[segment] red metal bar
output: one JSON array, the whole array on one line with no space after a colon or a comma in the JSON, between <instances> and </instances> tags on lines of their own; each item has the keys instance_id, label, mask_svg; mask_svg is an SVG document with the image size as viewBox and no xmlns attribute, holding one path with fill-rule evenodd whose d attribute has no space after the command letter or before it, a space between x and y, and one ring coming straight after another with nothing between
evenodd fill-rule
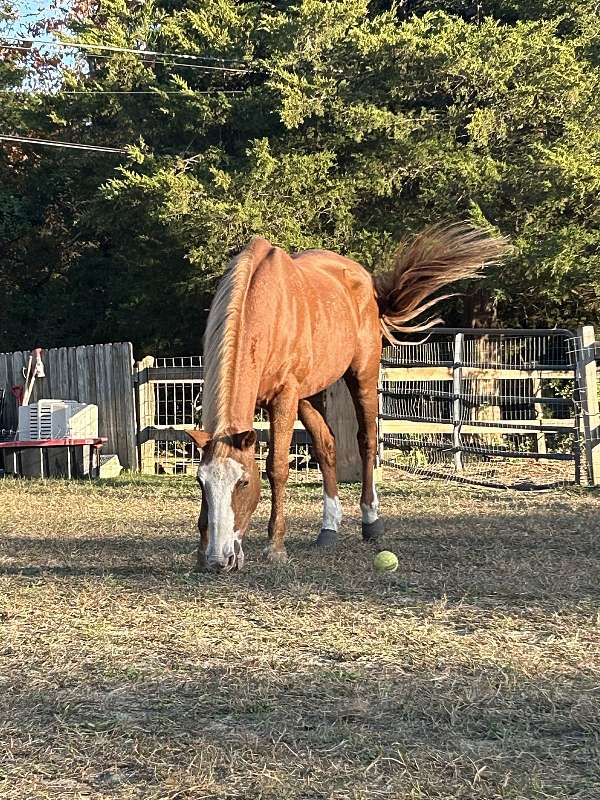
<instances>
[{"instance_id":1,"label":"red metal bar","mask_svg":"<svg viewBox=\"0 0 600 800\"><path fill-rule=\"evenodd\" d=\"M18 449L30 447L44 448L47 447L66 447L82 445L90 445L96 447L100 447L107 441L106 437L93 438L89 438L73 439L72 438L54 439L47 439L24 441L15 440L8 442L0 442L0 448L9 449Z\"/></svg>"}]
</instances>

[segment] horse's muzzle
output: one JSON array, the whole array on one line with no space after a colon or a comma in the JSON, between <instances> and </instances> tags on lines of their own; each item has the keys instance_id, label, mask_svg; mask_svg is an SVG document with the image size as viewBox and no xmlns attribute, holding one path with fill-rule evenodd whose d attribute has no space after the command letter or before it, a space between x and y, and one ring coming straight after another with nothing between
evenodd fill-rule
<instances>
[{"instance_id":1,"label":"horse's muzzle","mask_svg":"<svg viewBox=\"0 0 600 800\"><path fill-rule=\"evenodd\" d=\"M235 552L226 553L219 557L213 556L209 556L206 560L206 565L211 572L220 573L227 573L234 570L239 570L243 567L244 561L244 554L240 544L236 539L234 544Z\"/></svg>"},{"instance_id":2,"label":"horse's muzzle","mask_svg":"<svg viewBox=\"0 0 600 800\"><path fill-rule=\"evenodd\" d=\"M207 560L207 565L210 571L217 572L228 572L234 569L236 565L237 559L235 554L231 552L231 554L218 559L211 560Z\"/></svg>"}]
</instances>

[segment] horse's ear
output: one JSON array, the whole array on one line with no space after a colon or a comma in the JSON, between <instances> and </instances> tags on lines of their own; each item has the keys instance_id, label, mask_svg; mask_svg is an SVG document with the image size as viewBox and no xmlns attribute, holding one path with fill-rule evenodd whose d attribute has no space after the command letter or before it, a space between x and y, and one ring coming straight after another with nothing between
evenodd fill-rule
<instances>
[{"instance_id":1,"label":"horse's ear","mask_svg":"<svg viewBox=\"0 0 600 800\"><path fill-rule=\"evenodd\" d=\"M233 446L237 449L244 450L254 448L257 438L255 430L249 430L244 432L234 434L232 437Z\"/></svg>"},{"instance_id":2,"label":"horse's ear","mask_svg":"<svg viewBox=\"0 0 600 800\"><path fill-rule=\"evenodd\" d=\"M194 430L186 430L185 432L188 437L201 449L205 447L212 438L212 435L206 431L193 429Z\"/></svg>"}]
</instances>

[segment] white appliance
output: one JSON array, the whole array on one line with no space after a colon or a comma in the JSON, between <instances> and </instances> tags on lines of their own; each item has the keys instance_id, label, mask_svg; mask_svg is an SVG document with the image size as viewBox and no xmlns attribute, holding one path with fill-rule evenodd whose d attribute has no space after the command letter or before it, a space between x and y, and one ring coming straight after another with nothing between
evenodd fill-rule
<instances>
[{"instance_id":1,"label":"white appliance","mask_svg":"<svg viewBox=\"0 0 600 800\"><path fill-rule=\"evenodd\" d=\"M81 438L98 437L98 409L96 405L81 403L70 400L41 399L35 403L19 407L18 428L17 439L23 441L44 439Z\"/></svg>"}]
</instances>

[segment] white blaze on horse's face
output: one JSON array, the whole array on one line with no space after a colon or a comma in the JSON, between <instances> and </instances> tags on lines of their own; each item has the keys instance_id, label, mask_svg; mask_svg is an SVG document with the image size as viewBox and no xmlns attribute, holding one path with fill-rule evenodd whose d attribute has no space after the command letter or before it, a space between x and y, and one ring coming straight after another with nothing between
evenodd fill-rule
<instances>
[{"instance_id":1,"label":"white blaze on horse's face","mask_svg":"<svg viewBox=\"0 0 600 800\"><path fill-rule=\"evenodd\" d=\"M206 565L212 569L228 571L234 567L241 568L244 558L241 543L242 532L235 530L235 515L233 505L233 491L244 475L244 469L241 463L230 457L214 457L205 463L201 462L198 471L198 479L201 484L207 507L208 541L205 557Z\"/></svg>"}]
</instances>

